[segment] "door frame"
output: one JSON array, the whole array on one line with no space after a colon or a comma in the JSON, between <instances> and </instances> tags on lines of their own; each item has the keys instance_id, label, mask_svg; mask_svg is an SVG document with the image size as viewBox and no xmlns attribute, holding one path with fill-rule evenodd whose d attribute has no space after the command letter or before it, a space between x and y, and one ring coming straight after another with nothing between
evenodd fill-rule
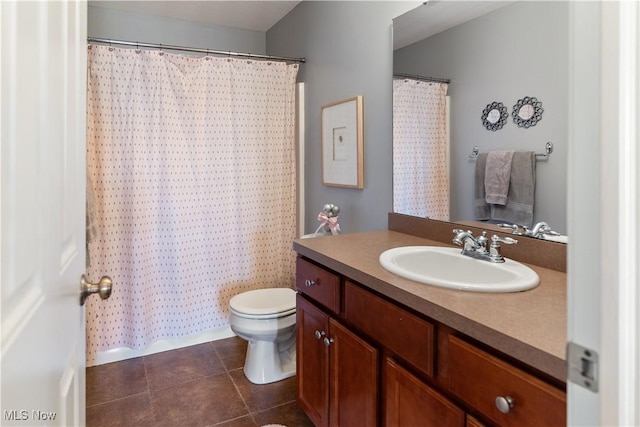
<instances>
[{"instance_id":1,"label":"door frame","mask_svg":"<svg viewBox=\"0 0 640 427\"><path fill-rule=\"evenodd\" d=\"M570 84L570 101L568 186L569 192L568 209L571 243L568 248L568 340L596 351L600 355L596 371L600 391L594 392L568 382L568 425L640 425L640 274L638 264L640 257L640 166L638 118L640 111L639 68L640 30L640 9L636 1L606 2L572 2L570 6L570 43L571 49Z\"/></svg>"}]
</instances>

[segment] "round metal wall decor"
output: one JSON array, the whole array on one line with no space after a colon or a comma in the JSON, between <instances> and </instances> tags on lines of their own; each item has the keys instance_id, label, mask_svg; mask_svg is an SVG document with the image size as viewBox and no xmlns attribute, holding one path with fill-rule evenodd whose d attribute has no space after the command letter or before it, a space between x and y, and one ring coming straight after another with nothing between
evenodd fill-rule
<instances>
[{"instance_id":1,"label":"round metal wall decor","mask_svg":"<svg viewBox=\"0 0 640 427\"><path fill-rule=\"evenodd\" d=\"M501 129L507 121L508 115L507 108L500 102L493 102L487 105L482 114L482 122L484 127L488 130L495 131Z\"/></svg>"},{"instance_id":2,"label":"round metal wall decor","mask_svg":"<svg viewBox=\"0 0 640 427\"><path fill-rule=\"evenodd\" d=\"M536 97L525 97L518 100L516 104L513 107L512 115L514 123L515 123L520 127L528 128L537 124L541 120L543 111L542 104Z\"/></svg>"}]
</instances>

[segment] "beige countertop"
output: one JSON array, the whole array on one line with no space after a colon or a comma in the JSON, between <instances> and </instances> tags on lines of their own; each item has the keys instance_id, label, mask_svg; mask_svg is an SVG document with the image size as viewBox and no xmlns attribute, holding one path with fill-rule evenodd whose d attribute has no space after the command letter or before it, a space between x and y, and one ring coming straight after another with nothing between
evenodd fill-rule
<instances>
[{"instance_id":1,"label":"beige countertop","mask_svg":"<svg viewBox=\"0 0 640 427\"><path fill-rule=\"evenodd\" d=\"M388 230L294 240L293 247L298 253L398 302L559 380L566 381L565 351L567 322L566 273L525 263L539 275L541 282L539 286L529 291L512 293L480 293L452 290L423 284L399 277L383 268L378 261L379 255L385 250L396 247L415 245L454 246L423 238Z\"/></svg>"}]
</instances>

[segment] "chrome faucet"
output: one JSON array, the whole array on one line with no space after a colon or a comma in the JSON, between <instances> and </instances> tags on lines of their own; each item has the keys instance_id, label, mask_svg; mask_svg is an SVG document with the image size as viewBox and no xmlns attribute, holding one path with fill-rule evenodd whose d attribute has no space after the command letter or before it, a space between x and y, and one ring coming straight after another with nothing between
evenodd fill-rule
<instances>
[{"instance_id":1,"label":"chrome faucet","mask_svg":"<svg viewBox=\"0 0 640 427\"><path fill-rule=\"evenodd\" d=\"M477 250L480 246L470 230L465 231L461 229L454 229L453 231L456 235L453 240L456 245L463 246L463 251L470 250Z\"/></svg>"},{"instance_id":2,"label":"chrome faucet","mask_svg":"<svg viewBox=\"0 0 640 427\"><path fill-rule=\"evenodd\" d=\"M517 243L517 240L509 237L501 237L494 234L491 238L491 244L488 251L487 246L488 240L486 231L483 231L481 236L474 237L470 230L453 229L453 231L456 235L453 240L456 245L463 246L462 254L477 259L497 263L506 262L500 252L500 243L511 244Z\"/></svg>"},{"instance_id":3,"label":"chrome faucet","mask_svg":"<svg viewBox=\"0 0 640 427\"><path fill-rule=\"evenodd\" d=\"M550 226L545 222L538 222L530 231L524 226L525 231L525 235L533 237L540 238L544 235L551 235L556 236L560 235L560 234L552 230Z\"/></svg>"},{"instance_id":4,"label":"chrome faucet","mask_svg":"<svg viewBox=\"0 0 640 427\"><path fill-rule=\"evenodd\" d=\"M527 227L516 224L498 224L498 227L504 228L511 229L511 234L521 235L530 237L539 238L543 238L543 235L559 236L561 234L553 230L546 222L542 221L535 224L531 230ZM521 228L523 231L519 231Z\"/></svg>"}]
</instances>

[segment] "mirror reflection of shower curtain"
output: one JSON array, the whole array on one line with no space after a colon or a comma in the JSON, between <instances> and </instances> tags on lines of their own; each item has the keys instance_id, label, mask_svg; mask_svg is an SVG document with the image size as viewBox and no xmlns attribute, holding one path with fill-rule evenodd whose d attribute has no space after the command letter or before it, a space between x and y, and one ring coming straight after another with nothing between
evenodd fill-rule
<instances>
[{"instance_id":1,"label":"mirror reflection of shower curtain","mask_svg":"<svg viewBox=\"0 0 640 427\"><path fill-rule=\"evenodd\" d=\"M444 83L428 82L410 79L394 79L393 84L393 212L448 221L450 213L449 196L449 141L447 93L448 84Z\"/></svg>"},{"instance_id":2,"label":"mirror reflection of shower curtain","mask_svg":"<svg viewBox=\"0 0 640 427\"><path fill-rule=\"evenodd\" d=\"M108 273L115 283L111 299L90 301L87 310L87 350L89 366L97 352L123 347L142 350L157 340L184 337L228 326L228 300L237 293L256 288L293 286L295 255L290 245L296 234L295 80L299 66L286 63L211 57L197 58L154 51L113 48L93 45L89 51L87 168L95 192L98 232L91 242L88 275L93 279Z\"/></svg>"}]
</instances>

